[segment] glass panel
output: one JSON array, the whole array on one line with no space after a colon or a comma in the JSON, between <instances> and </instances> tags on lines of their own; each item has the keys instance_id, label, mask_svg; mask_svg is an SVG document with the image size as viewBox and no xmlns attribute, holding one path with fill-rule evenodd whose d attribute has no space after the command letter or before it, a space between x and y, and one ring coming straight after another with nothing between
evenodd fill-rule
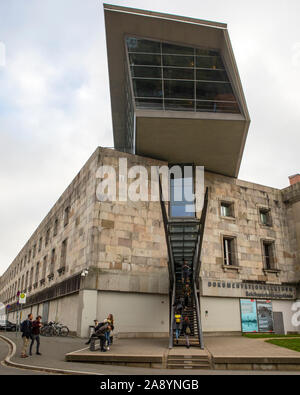
<instances>
[{"instance_id":1,"label":"glass panel","mask_svg":"<svg viewBox=\"0 0 300 395\"><path fill-rule=\"evenodd\" d=\"M209 56L211 57L205 56L197 56L196 59L196 67L199 68L218 69L224 69L224 66L222 61L220 57L218 56Z\"/></svg>"},{"instance_id":2,"label":"glass panel","mask_svg":"<svg viewBox=\"0 0 300 395\"><path fill-rule=\"evenodd\" d=\"M139 108L158 109L163 109L163 100L161 99L156 99L152 98L154 99L136 99L136 106Z\"/></svg>"},{"instance_id":3,"label":"glass panel","mask_svg":"<svg viewBox=\"0 0 300 395\"><path fill-rule=\"evenodd\" d=\"M194 99L194 82L184 81L179 81L165 80L164 83L164 90L165 98L179 98Z\"/></svg>"},{"instance_id":4,"label":"glass panel","mask_svg":"<svg viewBox=\"0 0 300 395\"><path fill-rule=\"evenodd\" d=\"M133 79L134 77L151 78L161 78L161 68L159 67L148 67L136 66L132 66L131 69Z\"/></svg>"},{"instance_id":5,"label":"glass panel","mask_svg":"<svg viewBox=\"0 0 300 395\"><path fill-rule=\"evenodd\" d=\"M199 49L197 47L195 51L196 55L203 56L219 56L219 52L217 51L206 49Z\"/></svg>"},{"instance_id":6,"label":"glass panel","mask_svg":"<svg viewBox=\"0 0 300 395\"><path fill-rule=\"evenodd\" d=\"M197 111L213 112L232 113L238 113L240 112L237 103L223 102L203 101L197 101L196 106Z\"/></svg>"},{"instance_id":7,"label":"glass panel","mask_svg":"<svg viewBox=\"0 0 300 395\"><path fill-rule=\"evenodd\" d=\"M190 47L175 45L174 44L162 43L162 52L165 54L176 54L189 55L193 55L194 53L194 48Z\"/></svg>"},{"instance_id":8,"label":"glass panel","mask_svg":"<svg viewBox=\"0 0 300 395\"><path fill-rule=\"evenodd\" d=\"M134 93L136 97L162 97L162 84L161 80L155 80L137 79L133 79L133 83Z\"/></svg>"},{"instance_id":9,"label":"glass panel","mask_svg":"<svg viewBox=\"0 0 300 395\"><path fill-rule=\"evenodd\" d=\"M230 84L229 83L225 83L203 82L197 82L197 99L215 100L226 101L235 101L235 98Z\"/></svg>"},{"instance_id":10,"label":"glass panel","mask_svg":"<svg viewBox=\"0 0 300 395\"><path fill-rule=\"evenodd\" d=\"M165 79L179 79L190 80L194 80L194 71L193 69L175 68L166 68L166 66L163 70L163 75Z\"/></svg>"},{"instance_id":11,"label":"glass panel","mask_svg":"<svg viewBox=\"0 0 300 395\"><path fill-rule=\"evenodd\" d=\"M165 109L172 110L178 110L193 111L194 109L194 101L192 100L172 100L166 99L165 102Z\"/></svg>"},{"instance_id":12,"label":"glass panel","mask_svg":"<svg viewBox=\"0 0 300 395\"><path fill-rule=\"evenodd\" d=\"M161 57L160 55L144 54L129 54L129 61L131 65L147 65L160 66L161 64Z\"/></svg>"},{"instance_id":13,"label":"glass panel","mask_svg":"<svg viewBox=\"0 0 300 395\"><path fill-rule=\"evenodd\" d=\"M163 58L163 65L166 66L185 67L194 67L194 56L189 56L171 55L164 55Z\"/></svg>"},{"instance_id":14,"label":"glass panel","mask_svg":"<svg viewBox=\"0 0 300 395\"><path fill-rule=\"evenodd\" d=\"M170 196L170 211L171 217L195 217L195 207L193 197L193 177L187 177L181 178L172 178L170 181L170 187L171 191Z\"/></svg>"},{"instance_id":15,"label":"glass panel","mask_svg":"<svg viewBox=\"0 0 300 395\"><path fill-rule=\"evenodd\" d=\"M134 38L130 37L126 39L128 50L130 52L141 52L156 53L160 53L161 49L161 47L160 42L156 41L147 40Z\"/></svg>"},{"instance_id":16,"label":"glass panel","mask_svg":"<svg viewBox=\"0 0 300 395\"><path fill-rule=\"evenodd\" d=\"M196 72L196 79L199 80L218 81L228 81L228 77L225 71L223 70L209 70L197 69Z\"/></svg>"}]
</instances>

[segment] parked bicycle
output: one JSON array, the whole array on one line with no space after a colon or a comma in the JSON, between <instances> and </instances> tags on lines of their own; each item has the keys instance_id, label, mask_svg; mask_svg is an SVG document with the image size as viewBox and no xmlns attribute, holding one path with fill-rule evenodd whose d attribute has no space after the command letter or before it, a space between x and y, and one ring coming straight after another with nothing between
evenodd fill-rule
<instances>
[{"instance_id":1,"label":"parked bicycle","mask_svg":"<svg viewBox=\"0 0 300 395\"><path fill-rule=\"evenodd\" d=\"M68 336L69 332L69 331L68 327L59 323L52 321L48 322L50 323L44 325L41 330L41 335L49 337L52 336L61 336L65 337Z\"/></svg>"}]
</instances>

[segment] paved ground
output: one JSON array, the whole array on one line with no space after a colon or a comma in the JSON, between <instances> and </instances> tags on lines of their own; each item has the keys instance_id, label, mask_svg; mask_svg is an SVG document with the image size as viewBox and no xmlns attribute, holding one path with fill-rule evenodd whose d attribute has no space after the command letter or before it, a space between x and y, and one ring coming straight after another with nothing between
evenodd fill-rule
<instances>
[{"instance_id":1,"label":"paved ground","mask_svg":"<svg viewBox=\"0 0 300 395\"><path fill-rule=\"evenodd\" d=\"M263 341L268 339L254 339L241 336L217 337L209 337L209 336L205 338L205 344L208 349L214 357L288 357L299 358L299 364L300 362L300 353L295 351L267 343Z\"/></svg>"},{"instance_id":2,"label":"paved ground","mask_svg":"<svg viewBox=\"0 0 300 395\"><path fill-rule=\"evenodd\" d=\"M22 341L20 335L16 338L16 334L10 333L2 333L17 344L17 354L12 360L13 362L24 363L34 366L40 366L71 370L88 372L93 374L110 375L118 374L123 375L141 374L144 375L180 375L184 374L193 375L217 375L221 374L228 375L233 374L238 375L242 374L253 375L277 375L294 374L299 375L299 372L281 372L275 371L271 372L257 371L235 371L195 370L160 369L140 368L84 363L74 363L66 362L64 358L66 353L86 348L82 339L67 337L69 338L48 338L42 337L41 348L42 356L32 355L34 356L24 359L20 358L20 352ZM237 355L246 351L254 353L255 348L259 354L264 353L260 348L267 346L268 351L272 350L276 354L284 352L295 353L299 356L295 351L282 349L276 346L262 342L261 340L238 337L207 337L205 341L209 349L214 351L217 355L221 355L222 348L225 355L232 355L233 351ZM157 339L150 340L139 339L141 340L131 340L132 347L129 350L130 353L146 346L148 352L150 346L154 354L160 350L164 349L164 341L157 341ZM7 368L0 367L0 374L27 374L19 369ZM6 355L8 348L4 342L0 340L1 360L3 360ZM114 345L120 349L126 345L120 340ZM185 348L180 348L177 352L182 352ZM175 347L172 352L176 352ZM192 347L189 351L193 350Z\"/></svg>"},{"instance_id":3,"label":"paved ground","mask_svg":"<svg viewBox=\"0 0 300 395\"><path fill-rule=\"evenodd\" d=\"M0 375L43 375L44 373L28 371L29 370L18 369L7 367L0 364ZM0 340L0 361L3 361L7 355L9 351L9 347L8 347L7 343L4 342Z\"/></svg>"}]
</instances>

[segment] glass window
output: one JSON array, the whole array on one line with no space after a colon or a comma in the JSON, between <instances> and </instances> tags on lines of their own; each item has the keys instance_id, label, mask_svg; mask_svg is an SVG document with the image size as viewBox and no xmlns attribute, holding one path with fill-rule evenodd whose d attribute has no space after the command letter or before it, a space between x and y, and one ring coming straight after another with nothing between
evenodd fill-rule
<instances>
[{"instance_id":1,"label":"glass window","mask_svg":"<svg viewBox=\"0 0 300 395\"><path fill-rule=\"evenodd\" d=\"M193 192L194 192L193 183L193 170L192 166L187 166L189 167L185 167L185 172L184 177L172 177L170 181L170 213L171 217L195 217L195 208Z\"/></svg>"},{"instance_id":2,"label":"glass window","mask_svg":"<svg viewBox=\"0 0 300 395\"><path fill-rule=\"evenodd\" d=\"M193 111L194 109L195 102L192 100L172 100L166 99L165 102L165 109L172 110L178 110Z\"/></svg>"},{"instance_id":3,"label":"glass window","mask_svg":"<svg viewBox=\"0 0 300 395\"><path fill-rule=\"evenodd\" d=\"M265 225L266 226L270 226L272 225L270 211L269 209L260 209L260 216L261 224Z\"/></svg>"},{"instance_id":4,"label":"glass window","mask_svg":"<svg viewBox=\"0 0 300 395\"><path fill-rule=\"evenodd\" d=\"M235 101L235 98L230 84L229 83L225 83L201 82L197 82L197 99L215 100L226 101Z\"/></svg>"},{"instance_id":5,"label":"glass window","mask_svg":"<svg viewBox=\"0 0 300 395\"><path fill-rule=\"evenodd\" d=\"M179 79L190 80L194 80L194 71L193 69L175 68L168 68L164 67L163 71L163 75L165 79Z\"/></svg>"},{"instance_id":6,"label":"glass window","mask_svg":"<svg viewBox=\"0 0 300 395\"><path fill-rule=\"evenodd\" d=\"M224 265L231 266L236 266L237 264L237 262L235 250L235 238L229 237L224 237L223 240L223 245L224 261Z\"/></svg>"},{"instance_id":7,"label":"glass window","mask_svg":"<svg viewBox=\"0 0 300 395\"><path fill-rule=\"evenodd\" d=\"M189 67L193 68L194 66L194 56L189 56L169 55L163 55L163 65L165 66L184 67Z\"/></svg>"},{"instance_id":8,"label":"glass window","mask_svg":"<svg viewBox=\"0 0 300 395\"><path fill-rule=\"evenodd\" d=\"M233 203L223 202L221 202L221 216L226 217L232 217L234 216L233 209Z\"/></svg>"},{"instance_id":9,"label":"glass window","mask_svg":"<svg viewBox=\"0 0 300 395\"><path fill-rule=\"evenodd\" d=\"M194 55L194 48L185 46L181 46L167 43L162 43L162 50L163 54L173 54L190 55Z\"/></svg>"},{"instance_id":10,"label":"glass window","mask_svg":"<svg viewBox=\"0 0 300 395\"><path fill-rule=\"evenodd\" d=\"M228 77L225 71L223 70L211 70L201 69L197 69L196 72L196 79L198 80L217 81L228 81Z\"/></svg>"},{"instance_id":11,"label":"glass window","mask_svg":"<svg viewBox=\"0 0 300 395\"><path fill-rule=\"evenodd\" d=\"M263 241L264 262L265 269L273 269L275 268L274 249L274 242L267 241Z\"/></svg>"},{"instance_id":12,"label":"glass window","mask_svg":"<svg viewBox=\"0 0 300 395\"><path fill-rule=\"evenodd\" d=\"M144 54L129 54L129 60L131 65L143 65L156 66L160 66L161 64L161 57L160 55Z\"/></svg>"},{"instance_id":13,"label":"glass window","mask_svg":"<svg viewBox=\"0 0 300 395\"><path fill-rule=\"evenodd\" d=\"M217 69L224 69L224 66L222 60L220 56L196 56L196 67L198 68Z\"/></svg>"},{"instance_id":14,"label":"glass window","mask_svg":"<svg viewBox=\"0 0 300 395\"><path fill-rule=\"evenodd\" d=\"M134 93L136 97L161 97L163 96L162 91L162 82L161 80L133 79L133 83Z\"/></svg>"},{"instance_id":15,"label":"glass window","mask_svg":"<svg viewBox=\"0 0 300 395\"><path fill-rule=\"evenodd\" d=\"M137 97L136 102L137 107L141 108L156 109L163 109L163 101L162 99L150 98L152 99L138 98Z\"/></svg>"},{"instance_id":16,"label":"glass window","mask_svg":"<svg viewBox=\"0 0 300 395\"><path fill-rule=\"evenodd\" d=\"M128 37L126 40L129 53L130 52L139 52L156 53L160 53L161 51L161 43L158 41L154 41L150 40L140 39L132 37Z\"/></svg>"},{"instance_id":17,"label":"glass window","mask_svg":"<svg viewBox=\"0 0 300 395\"><path fill-rule=\"evenodd\" d=\"M169 98L194 99L194 82L184 81L179 81L165 80L164 83L164 90L165 98Z\"/></svg>"},{"instance_id":18,"label":"glass window","mask_svg":"<svg viewBox=\"0 0 300 395\"><path fill-rule=\"evenodd\" d=\"M160 78L162 77L161 68L159 67L150 67L136 66L132 66L131 69L133 78L137 77L144 78Z\"/></svg>"}]
</instances>

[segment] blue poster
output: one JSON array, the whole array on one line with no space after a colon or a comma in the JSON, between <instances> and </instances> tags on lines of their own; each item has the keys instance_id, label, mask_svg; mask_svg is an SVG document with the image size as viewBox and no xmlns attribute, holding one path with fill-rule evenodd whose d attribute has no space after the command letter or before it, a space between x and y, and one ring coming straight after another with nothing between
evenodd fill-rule
<instances>
[{"instance_id":1,"label":"blue poster","mask_svg":"<svg viewBox=\"0 0 300 395\"><path fill-rule=\"evenodd\" d=\"M241 312L241 316L242 332L258 332L258 323L257 314L256 301L251 299L241 299L240 302Z\"/></svg>"}]
</instances>

